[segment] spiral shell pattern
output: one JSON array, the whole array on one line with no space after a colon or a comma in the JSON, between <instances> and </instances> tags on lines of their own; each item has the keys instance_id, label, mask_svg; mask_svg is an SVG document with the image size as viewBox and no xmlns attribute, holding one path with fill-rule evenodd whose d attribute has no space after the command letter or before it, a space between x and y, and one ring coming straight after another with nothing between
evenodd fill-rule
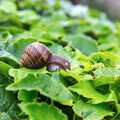
<instances>
[{"instance_id":1,"label":"spiral shell pattern","mask_svg":"<svg viewBox=\"0 0 120 120\"><path fill-rule=\"evenodd\" d=\"M46 46L41 43L36 42L34 43L33 43L29 45L25 48L24 52L21 58L21 66L32 69L37 69L41 68L47 64L51 58L52 57L52 53Z\"/></svg>"}]
</instances>

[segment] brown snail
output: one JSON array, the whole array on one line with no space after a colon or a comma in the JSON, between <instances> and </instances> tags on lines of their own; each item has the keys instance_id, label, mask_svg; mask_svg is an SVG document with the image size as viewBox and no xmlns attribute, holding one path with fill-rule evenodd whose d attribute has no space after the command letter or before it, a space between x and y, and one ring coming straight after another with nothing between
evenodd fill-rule
<instances>
[{"instance_id":1,"label":"brown snail","mask_svg":"<svg viewBox=\"0 0 120 120\"><path fill-rule=\"evenodd\" d=\"M52 56L52 52L44 45L40 43L36 42L34 43L33 43L29 45L25 48L24 52L21 58L21 66L32 69L37 69L41 68L47 64L51 58Z\"/></svg>"},{"instance_id":2,"label":"brown snail","mask_svg":"<svg viewBox=\"0 0 120 120\"><path fill-rule=\"evenodd\" d=\"M29 45L25 48L24 52L21 58L21 66L32 69L36 69L43 68L41 67L47 66L47 70L51 71L55 71L57 69L64 69L62 70L70 69L70 62L66 59L63 57L59 55L53 54L52 53L47 46L46 46L41 43L36 42L34 43L33 43Z\"/></svg>"}]
</instances>

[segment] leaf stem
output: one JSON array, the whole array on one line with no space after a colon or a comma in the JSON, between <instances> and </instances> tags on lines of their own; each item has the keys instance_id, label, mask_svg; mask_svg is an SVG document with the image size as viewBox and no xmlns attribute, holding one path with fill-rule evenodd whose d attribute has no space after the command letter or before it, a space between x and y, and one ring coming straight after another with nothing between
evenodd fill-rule
<instances>
[{"instance_id":1,"label":"leaf stem","mask_svg":"<svg viewBox=\"0 0 120 120\"><path fill-rule=\"evenodd\" d=\"M118 113L110 120L113 120L117 117L119 113Z\"/></svg>"},{"instance_id":2,"label":"leaf stem","mask_svg":"<svg viewBox=\"0 0 120 120\"><path fill-rule=\"evenodd\" d=\"M54 105L54 102L51 98L51 104Z\"/></svg>"},{"instance_id":3,"label":"leaf stem","mask_svg":"<svg viewBox=\"0 0 120 120\"><path fill-rule=\"evenodd\" d=\"M73 119L74 120L76 119L76 114L74 114Z\"/></svg>"}]
</instances>

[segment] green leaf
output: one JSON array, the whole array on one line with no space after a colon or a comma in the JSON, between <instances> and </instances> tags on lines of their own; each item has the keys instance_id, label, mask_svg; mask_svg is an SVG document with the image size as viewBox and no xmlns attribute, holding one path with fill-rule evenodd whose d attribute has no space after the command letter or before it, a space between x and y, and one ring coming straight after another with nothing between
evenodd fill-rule
<instances>
[{"instance_id":1,"label":"green leaf","mask_svg":"<svg viewBox=\"0 0 120 120\"><path fill-rule=\"evenodd\" d=\"M38 22L40 20L40 16L34 11L30 10L21 10L23 11L18 11L18 15L22 23L32 24Z\"/></svg>"},{"instance_id":2,"label":"green leaf","mask_svg":"<svg viewBox=\"0 0 120 120\"><path fill-rule=\"evenodd\" d=\"M4 62L15 68L19 68L20 64L19 66L20 62L20 59L19 59L10 53L6 51L2 51L4 50L0 51L0 61Z\"/></svg>"},{"instance_id":3,"label":"green leaf","mask_svg":"<svg viewBox=\"0 0 120 120\"><path fill-rule=\"evenodd\" d=\"M15 96L12 92L8 91L5 90L5 87L7 86L0 86L0 112L7 112L10 108L14 102L15 98Z\"/></svg>"},{"instance_id":4,"label":"green leaf","mask_svg":"<svg viewBox=\"0 0 120 120\"><path fill-rule=\"evenodd\" d=\"M111 83L115 83L117 77L118 78L120 74L120 71L114 68L109 68L105 67L107 68L98 69L95 71L94 72L96 78L95 78L94 82L95 86L98 86Z\"/></svg>"},{"instance_id":5,"label":"green leaf","mask_svg":"<svg viewBox=\"0 0 120 120\"><path fill-rule=\"evenodd\" d=\"M74 92L77 92L78 94L88 98L90 98L98 103L100 103L106 101L107 98L108 97L95 90L91 83L88 81L84 80L82 81L81 81L78 83L74 85L69 87L69 91L70 90Z\"/></svg>"},{"instance_id":6,"label":"green leaf","mask_svg":"<svg viewBox=\"0 0 120 120\"><path fill-rule=\"evenodd\" d=\"M18 103L17 99L16 101L16 96L13 92L7 91L5 89L7 84L8 85L10 83L8 78L5 77L1 75L1 72L0 75L0 112L7 112L8 115L13 119L19 120L18 119L17 115L20 113L20 110L17 105ZM5 120L7 120L6 118Z\"/></svg>"},{"instance_id":7,"label":"green leaf","mask_svg":"<svg viewBox=\"0 0 120 120\"><path fill-rule=\"evenodd\" d=\"M11 90L13 91L20 90L24 90L22 89L30 91L31 90L35 90L39 91L42 95L49 97L54 100L59 102L63 104L70 105L72 105L72 103L74 99L73 95L70 92L64 85L60 82L63 78L56 73L53 73L52 76L50 76L46 74L39 74L39 73L34 76L33 74L29 74L28 76L24 78L19 80L12 84L7 87L7 90Z\"/></svg>"},{"instance_id":8,"label":"green leaf","mask_svg":"<svg viewBox=\"0 0 120 120\"><path fill-rule=\"evenodd\" d=\"M89 14L91 17L103 19L107 19L107 18L106 14L97 10L93 9L91 9L90 11L89 9Z\"/></svg>"},{"instance_id":9,"label":"green leaf","mask_svg":"<svg viewBox=\"0 0 120 120\"><path fill-rule=\"evenodd\" d=\"M13 38L9 40L9 44L14 41L16 41L20 39L24 39L25 37L25 39L30 38L34 37L33 36L31 32L27 31L24 32L13 36Z\"/></svg>"},{"instance_id":10,"label":"green leaf","mask_svg":"<svg viewBox=\"0 0 120 120\"><path fill-rule=\"evenodd\" d=\"M92 102L95 103L100 103L110 101L117 101L117 99L116 95L114 91L110 91L112 92L109 94L104 95L104 94L101 93L96 90L95 89L90 82L90 81L83 80L78 83L74 85L69 87L68 89L79 94L80 95L84 96L83 97L92 99Z\"/></svg>"},{"instance_id":11,"label":"green leaf","mask_svg":"<svg viewBox=\"0 0 120 120\"><path fill-rule=\"evenodd\" d=\"M52 15L52 17L55 22L59 22L67 20L67 18L66 14L62 11L56 11L58 12L54 12Z\"/></svg>"},{"instance_id":12,"label":"green leaf","mask_svg":"<svg viewBox=\"0 0 120 120\"><path fill-rule=\"evenodd\" d=\"M17 8L15 3L11 1L5 0L7 1L2 1L0 5L0 10L1 10L7 13L13 13L13 14L17 12Z\"/></svg>"},{"instance_id":13,"label":"green leaf","mask_svg":"<svg viewBox=\"0 0 120 120\"><path fill-rule=\"evenodd\" d=\"M110 89L116 91L116 92L119 96L120 90L120 86L119 88L120 84L120 77L118 77L115 81L115 83L111 83L110 85Z\"/></svg>"},{"instance_id":14,"label":"green leaf","mask_svg":"<svg viewBox=\"0 0 120 120\"><path fill-rule=\"evenodd\" d=\"M62 69L60 72L64 77L71 76L72 77L79 82L82 80L91 80L92 78L92 76L90 75L80 75L79 76L80 70L82 74L82 70L79 69L79 72L75 73L69 70L63 71ZM78 74L77 75L77 73L78 73Z\"/></svg>"},{"instance_id":15,"label":"green leaf","mask_svg":"<svg viewBox=\"0 0 120 120\"><path fill-rule=\"evenodd\" d=\"M47 40L52 41L53 39L49 32L48 31L43 29L44 28L37 27L35 27L31 29L31 31L34 37L36 38L43 39L47 41Z\"/></svg>"},{"instance_id":16,"label":"green leaf","mask_svg":"<svg viewBox=\"0 0 120 120\"><path fill-rule=\"evenodd\" d=\"M91 30L91 24L87 21L84 19L80 21L78 19L78 22L75 21L75 24L79 24L76 26L74 24L72 31L73 34L79 33L77 34L81 33L85 33L88 32L88 34ZM76 27L76 30L73 28Z\"/></svg>"},{"instance_id":17,"label":"green leaf","mask_svg":"<svg viewBox=\"0 0 120 120\"><path fill-rule=\"evenodd\" d=\"M33 70L25 68L17 69L10 69L9 71L9 75L15 78L15 81L21 80L22 79L26 77L27 77L28 74L32 74L36 75L38 73L42 73L46 72L45 69L46 71L46 67L44 67L40 69L31 69Z\"/></svg>"},{"instance_id":18,"label":"green leaf","mask_svg":"<svg viewBox=\"0 0 120 120\"><path fill-rule=\"evenodd\" d=\"M102 63L107 67L114 67L115 66L115 62L119 61L120 58L113 54L108 52L97 52L99 53L95 53L89 56L89 60L93 63L95 64L96 63Z\"/></svg>"},{"instance_id":19,"label":"green leaf","mask_svg":"<svg viewBox=\"0 0 120 120\"><path fill-rule=\"evenodd\" d=\"M21 100L29 102L30 102L34 101L32 100L37 97L37 92L36 91L32 91L20 90L18 93L18 99Z\"/></svg>"},{"instance_id":20,"label":"green leaf","mask_svg":"<svg viewBox=\"0 0 120 120\"><path fill-rule=\"evenodd\" d=\"M109 90L112 92L108 95L108 99L105 101L112 102L114 101L117 105L118 101L118 94L117 96L116 91L112 90Z\"/></svg>"},{"instance_id":21,"label":"green leaf","mask_svg":"<svg viewBox=\"0 0 120 120\"><path fill-rule=\"evenodd\" d=\"M7 83L8 85L8 81L9 79L5 77L1 72L0 75L0 85L5 84Z\"/></svg>"},{"instance_id":22,"label":"green leaf","mask_svg":"<svg viewBox=\"0 0 120 120\"><path fill-rule=\"evenodd\" d=\"M96 105L92 104L84 103L84 102L80 100L81 101L79 101L73 105L73 109L76 114L81 117L85 120L102 120L104 117L109 116L113 116L113 112L111 111L110 110L107 104L103 103L99 104L94 104Z\"/></svg>"},{"instance_id":23,"label":"green leaf","mask_svg":"<svg viewBox=\"0 0 120 120\"><path fill-rule=\"evenodd\" d=\"M31 29L32 32L34 37L36 37L44 39L53 41L54 39L57 40L55 39L59 40L60 37L64 36L65 32L64 28L62 27L61 26L59 23L56 23L56 25L54 26L55 23L53 23L52 22L48 24L49 23L45 24L41 24L41 21L39 24Z\"/></svg>"},{"instance_id":24,"label":"green leaf","mask_svg":"<svg viewBox=\"0 0 120 120\"><path fill-rule=\"evenodd\" d=\"M63 38L63 39L69 43L71 43L71 45L75 48L79 49L82 53L88 56L93 53L96 52L98 52L99 49L98 48L97 42L91 38L83 34L78 34L80 35L70 35Z\"/></svg>"},{"instance_id":25,"label":"green leaf","mask_svg":"<svg viewBox=\"0 0 120 120\"><path fill-rule=\"evenodd\" d=\"M0 116L0 120L12 120L7 113L1 113Z\"/></svg>"},{"instance_id":26,"label":"green leaf","mask_svg":"<svg viewBox=\"0 0 120 120\"><path fill-rule=\"evenodd\" d=\"M67 116L62 113L61 110L60 110L56 107L53 105L49 105L46 103L40 103L42 104L38 103L21 103L23 104L19 104L20 108L27 114L28 114L31 120L67 120Z\"/></svg>"},{"instance_id":27,"label":"green leaf","mask_svg":"<svg viewBox=\"0 0 120 120\"><path fill-rule=\"evenodd\" d=\"M61 50L63 48L62 45L56 44L52 45L48 48L55 54L57 54L59 50Z\"/></svg>"},{"instance_id":28,"label":"green leaf","mask_svg":"<svg viewBox=\"0 0 120 120\"><path fill-rule=\"evenodd\" d=\"M19 120L19 117L18 116L21 112L20 108L18 106L19 101L15 100L7 112L10 117L14 120Z\"/></svg>"},{"instance_id":29,"label":"green leaf","mask_svg":"<svg viewBox=\"0 0 120 120\"><path fill-rule=\"evenodd\" d=\"M113 41L115 42L109 42L111 43L107 42L108 43L102 43L100 46L100 50L102 51L106 51L114 53L116 53L117 49L118 51L118 46L117 42Z\"/></svg>"},{"instance_id":30,"label":"green leaf","mask_svg":"<svg viewBox=\"0 0 120 120\"><path fill-rule=\"evenodd\" d=\"M4 76L9 77L8 71L10 70L11 66L5 63L0 61L0 66L1 66L0 70L0 74L1 72Z\"/></svg>"},{"instance_id":31,"label":"green leaf","mask_svg":"<svg viewBox=\"0 0 120 120\"><path fill-rule=\"evenodd\" d=\"M25 31L23 29L13 26L8 26L6 27L0 26L0 31L4 32L4 31L8 32L8 30L11 34L16 35L20 33L23 33Z\"/></svg>"},{"instance_id":32,"label":"green leaf","mask_svg":"<svg viewBox=\"0 0 120 120\"><path fill-rule=\"evenodd\" d=\"M5 45L4 45L6 41L12 38L12 35L8 32L4 32L0 33L0 47L2 47L2 49L5 49Z\"/></svg>"}]
</instances>

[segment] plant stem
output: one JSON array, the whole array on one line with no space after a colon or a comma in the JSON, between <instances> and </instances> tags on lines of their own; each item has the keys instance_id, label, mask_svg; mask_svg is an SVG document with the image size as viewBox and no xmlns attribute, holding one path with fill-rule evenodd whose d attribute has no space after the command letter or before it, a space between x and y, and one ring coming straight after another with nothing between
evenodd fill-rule
<instances>
[{"instance_id":1,"label":"plant stem","mask_svg":"<svg viewBox=\"0 0 120 120\"><path fill-rule=\"evenodd\" d=\"M74 114L73 119L74 120L76 119L76 114Z\"/></svg>"},{"instance_id":2,"label":"plant stem","mask_svg":"<svg viewBox=\"0 0 120 120\"><path fill-rule=\"evenodd\" d=\"M118 113L110 120L113 120L117 117L119 113Z\"/></svg>"}]
</instances>

